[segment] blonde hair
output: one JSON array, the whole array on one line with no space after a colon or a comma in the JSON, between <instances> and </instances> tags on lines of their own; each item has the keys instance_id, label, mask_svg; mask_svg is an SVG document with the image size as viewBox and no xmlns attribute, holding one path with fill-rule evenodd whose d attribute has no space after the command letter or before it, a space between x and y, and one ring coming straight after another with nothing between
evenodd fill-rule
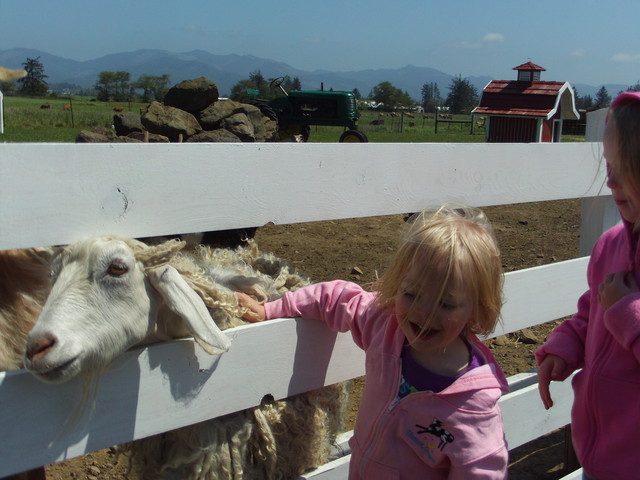
<instances>
[{"instance_id":1,"label":"blonde hair","mask_svg":"<svg viewBox=\"0 0 640 480\"><path fill-rule=\"evenodd\" d=\"M472 313L470 322L464 329L463 334L487 334L493 331L498 320L502 304L502 290L503 276L499 249L490 223L483 211L477 208L455 204L446 204L436 209L426 209L412 216L401 233L399 246L392 259L389 267L377 283L378 303L383 309L393 309L397 298L402 294L400 287L409 270L417 264L424 266L424 274L418 284L411 286L419 293L433 287L434 277L441 281L438 291L429 293L436 296L436 305L440 303L448 288L463 285L471 297ZM425 326L431 322L429 318Z\"/></svg>"}]
</instances>

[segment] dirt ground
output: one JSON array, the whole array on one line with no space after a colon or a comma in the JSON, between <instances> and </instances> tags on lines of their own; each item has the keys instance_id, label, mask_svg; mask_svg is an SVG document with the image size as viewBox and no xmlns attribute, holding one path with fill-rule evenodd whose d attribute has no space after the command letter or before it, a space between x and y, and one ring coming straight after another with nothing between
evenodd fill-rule
<instances>
[{"instance_id":1,"label":"dirt ground","mask_svg":"<svg viewBox=\"0 0 640 480\"><path fill-rule=\"evenodd\" d=\"M385 269L386 263L396 244L397 234L403 223L403 215L279 226L267 226L257 230L256 239L262 251L270 251L291 261L314 281L320 281L341 278L355 281L364 285L371 282ZM508 271L565 260L578 256L580 210L579 201L569 200L509 206L490 207L485 210L494 224L502 252L504 269ZM511 451L509 478L518 480L557 479L563 477L565 444L563 431L559 431ZM83 457L47 467L47 480L90 479L122 480L135 477L127 474L123 459L118 460L113 449L107 449ZM487 342L507 375L530 370L535 364L533 353L556 322L532 329L539 343L527 343L517 334L512 334L503 343L494 340ZM357 410L357 398L362 384L361 380L355 383L352 403L349 408L348 426L352 426Z\"/></svg>"}]
</instances>

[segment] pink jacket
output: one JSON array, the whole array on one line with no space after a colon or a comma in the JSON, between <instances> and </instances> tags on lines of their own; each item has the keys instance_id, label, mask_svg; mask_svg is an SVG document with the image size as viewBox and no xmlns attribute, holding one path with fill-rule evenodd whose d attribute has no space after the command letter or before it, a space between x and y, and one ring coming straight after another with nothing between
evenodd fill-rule
<instances>
[{"instance_id":1,"label":"pink jacket","mask_svg":"<svg viewBox=\"0 0 640 480\"><path fill-rule=\"evenodd\" d=\"M640 293L624 297L604 312L598 301L598 287L607 274L625 270L633 271L636 281L640 284L640 255L631 234L631 225L624 223L605 232L594 247L589 263L587 275L589 290L580 297L576 315L556 327L546 342L536 353L538 364L548 354L558 355L567 362L566 376L581 368L573 380L575 398L572 410L572 430L574 447L581 463L591 476L601 479L639 479L640 472Z\"/></svg>"},{"instance_id":2,"label":"pink jacket","mask_svg":"<svg viewBox=\"0 0 640 480\"><path fill-rule=\"evenodd\" d=\"M312 285L284 295L281 299L265 305L267 318L296 317L324 320L331 329L343 332L350 331L356 344L366 352L366 383L351 444L352 454L349 479L354 480L392 480L426 478L433 479L506 479L508 452L503 430L502 416L496 401L507 388L506 379L489 350L475 337L468 340L486 358L487 364L469 371L440 393L425 392L413 393L398 401L401 373L401 354L405 338L393 315L375 305L375 295L350 282L336 281Z\"/></svg>"}]
</instances>

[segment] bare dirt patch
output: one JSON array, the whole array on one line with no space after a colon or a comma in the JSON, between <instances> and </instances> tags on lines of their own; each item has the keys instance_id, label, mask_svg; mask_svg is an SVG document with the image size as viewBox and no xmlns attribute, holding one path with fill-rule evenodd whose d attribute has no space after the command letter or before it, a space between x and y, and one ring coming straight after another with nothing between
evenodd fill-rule
<instances>
[{"instance_id":1,"label":"bare dirt patch","mask_svg":"<svg viewBox=\"0 0 640 480\"><path fill-rule=\"evenodd\" d=\"M395 248L398 231L404 223L402 215L276 226L267 226L257 230L256 239L260 248L290 260L315 282L339 278L351 280L364 285L372 282L385 268L390 255ZM504 270L509 271L575 258L578 254L580 207L578 200L560 201L491 207L486 210L494 225L502 251ZM511 451L510 479L558 479L563 476L565 443L563 431L559 431ZM87 479L136 480L136 475L127 473L125 459L117 459L113 449L106 449L83 457L47 467L47 479L52 480ZM519 335L513 334L504 342L488 341L489 345L507 375L528 371L535 367L534 352L539 343L525 343ZM353 400L349 408L349 425L353 423L356 414L361 382L355 382ZM535 335L541 343L556 322L532 329Z\"/></svg>"}]
</instances>

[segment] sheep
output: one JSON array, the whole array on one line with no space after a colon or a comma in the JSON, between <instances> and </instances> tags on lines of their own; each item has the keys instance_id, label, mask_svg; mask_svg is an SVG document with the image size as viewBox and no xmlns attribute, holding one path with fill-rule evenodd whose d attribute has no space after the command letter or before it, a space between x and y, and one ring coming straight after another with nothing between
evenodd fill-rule
<instances>
[{"instance_id":1,"label":"sheep","mask_svg":"<svg viewBox=\"0 0 640 480\"><path fill-rule=\"evenodd\" d=\"M45 382L59 383L78 376L92 376L104 369L114 358L133 345L190 335L209 353L219 353L229 349L229 341L222 330L245 323L234 292L239 290L262 301L278 297L286 291L308 284L309 280L295 271L284 261L272 255L260 253L254 241L233 250L202 246L186 251L184 241L170 240L151 246L136 240L113 237L99 237L81 241L61 249L52 260L53 286L40 316L28 338L24 362L30 372ZM145 479L181 479L196 480L233 479L258 480L291 478L327 462L333 441L341 429L346 399L346 384L338 384L278 401L266 395L260 406L133 442L126 446L133 464L142 470Z\"/></svg>"},{"instance_id":2,"label":"sheep","mask_svg":"<svg viewBox=\"0 0 640 480\"><path fill-rule=\"evenodd\" d=\"M0 371L4 371L20 369L23 365L22 360L27 340L27 335L36 321L50 288L49 259L53 250L47 248L0 250Z\"/></svg>"},{"instance_id":3,"label":"sheep","mask_svg":"<svg viewBox=\"0 0 640 480\"><path fill-rule=\"evenodd\" d=\"M27 341L27 336L37 319L50 288L49 261L52 250L47 248L0 250L0 371L6 371L20 369L23 365L22 359ZM40 467L23 473L4 478L4 480L44 480L45 476L44 468Z\"/></svg>"}]
</instances>

